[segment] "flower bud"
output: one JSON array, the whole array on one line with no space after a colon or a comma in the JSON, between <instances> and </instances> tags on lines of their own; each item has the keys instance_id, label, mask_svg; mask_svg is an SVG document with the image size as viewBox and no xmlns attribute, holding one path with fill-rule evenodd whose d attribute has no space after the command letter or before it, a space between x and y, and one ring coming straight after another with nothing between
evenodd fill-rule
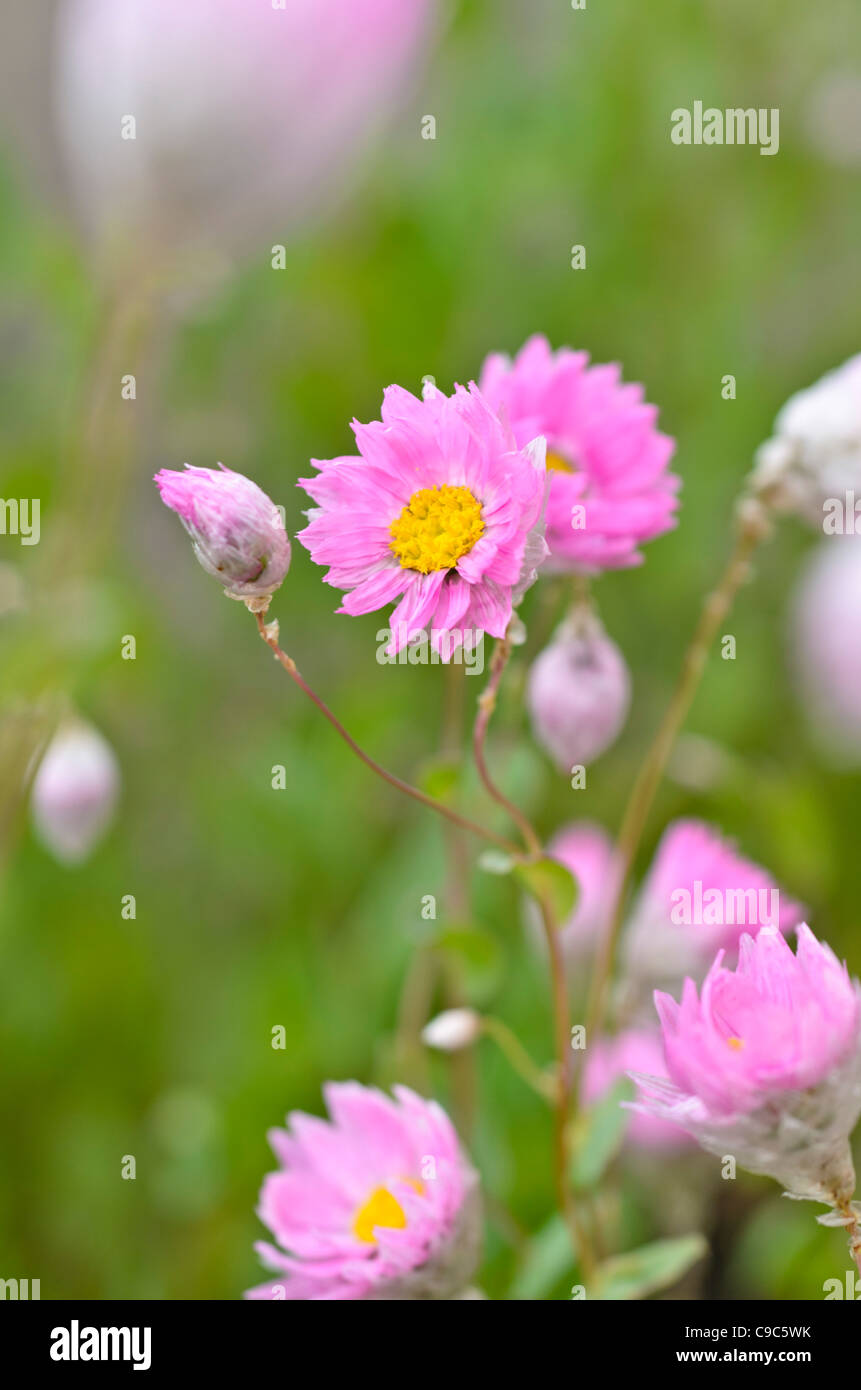
<instances>
[{"instance_id":1,"label":"flower bud","mask_svg":"<svg viewBox=\"0 0 861 1390\"><path fill-rule=\"evenodd\" d=\"M455 1052L471 1045L481 1033L481 1019L474 1010L467 1008L456 1008L443 1011L428 1023L422 1031L422 1040L427 1047L446 1052Z\"/></svg>"},{"instance_id":2,"label":"flower bud","mask_svg":"<svg viewBox=\"0 0 861 1390\"><path fill-rule=\"evenodd\" d=\"M37 836L54 857L64 864L76 864L87 858L107 829L112 818L118 796L120 779L117 761L111 748L99 732L90 725L75 721L61 727L48 746L34 777L31 795L31 813Z\"/></svg>"},{"instance_id":3,"label":"flower bud","mask_svg":"<svg viewBox=\"0 0 861 1390\"><path fill-rule=\"evenodd\" d=\"M747 1170L776 1178L791 1195L836 1205L850 1200L856 1184L848 1138L861 1113L861 988L831 951L803 924L798 927L796 955L776 928L764 927L755 938L742 936L737 970L725 969L720 951L698 995L693 980L686 979L680 1004L667 994L654 994L662 1029L667 1077L634 1074L641 1091L638 1111L685 1127L707 1151L722 1156L730 1154Z\"/></svg>"},{"instance_id":4,"label":"flower bud","mask_svg":"<svg viewBox=\"0 0 861 1390\"><path fill-rule=\"evenodd\" d=\"M759 449L752 479L753 487L781 510L796 513L819 527L823 522L823 508L828 499L842 499L849 491L861 495L861 358L859 354L829 373L813 386L792 396L777 416L773 437Z\"/></svg>"},{"instance_id":5,"label":"flower bud","mask_svg":"<svg viewBox=\"0 0 861 1390\"><path fill-rule=\"evenodd\" d=\"M630 677L623 655L594 619L587 624L565 628L537 658L530 671L527 698L535 739L564 772L592 762L614 742L626 719L630 702Z\"/></svg>"},{"instance_id":6,"label":"flower bud","mask_svg":"<svg viewBox=\"0 0 861 1390\"><path fill-rule=\"evenodd\" d=\"M220 465L221 472L186 465L185 471L161 470L155 477L163 502L176 512L192 539L196 556L205 570L222 583L229 597L245 601L254 611L263 611L271 595L282 583L290 564L290 545L279 510L263 491L249 479Z\"/></svg>"}]
</instances>

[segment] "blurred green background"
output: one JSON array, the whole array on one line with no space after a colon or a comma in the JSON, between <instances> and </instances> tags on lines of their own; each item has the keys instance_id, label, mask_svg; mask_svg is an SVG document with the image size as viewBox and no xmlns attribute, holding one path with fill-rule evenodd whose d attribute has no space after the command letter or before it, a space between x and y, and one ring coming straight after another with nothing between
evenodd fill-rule
<instances>
[{"instance_id":1,"label":"blurred green background","mask_svg":"<svg viewBox=\"0 0 861 1390\"><path fill-rule=\"evenodd\" d=\"M0 887L0 1277L41 1278L42 1298L234 1298L261 1277L251 1243L265 1234L253 1214L262 1175L274 1165L264 1135L291 1108L318 1109L324 1079L414 1080L456 1109L464 1100L457 1068L393 1051L404 978L429 926L419 915L425 893L446 901L441 828L370 777L269 659L244 608L223 599L150 482L156 468L224 463L250 475L285 507L290 534L301 528L307 460L351 451L350 418L375 418L384 384L468 381L491 349L513 351L535 330L621 366L660 408L684 483L679 530L649 545L643 569L605 576L595 588L604 620L633 669L635 704L625 733L575 793L530 744L519 697L533 642L519 653L491 737L496 771L546 831L585 815L615 830L636 766L666 701L700 603L727 555L732 498L784 398L858 350L859 169L822 127L823 91L861 49L858 5L729 0L641 5L605 0L574 14L566 0L461 0L417 89L367 165L353 198L289 249L286 272L270 270L268 245L214 292L159 320L138 363L137 400L118 425L129 470L90 475L80 436L101 312L95 278L71 222L33 192L11 147L3 158L0 282L4 350L2 496L41 497L43 545L29 549L0 537L0 560L23 578L25 601L0 619L0 690L6 711L46 688L64 691L117 749L125 785L114 830L85 866L64 870L38 846L19 807ZM738 659L712 659L687 728L732 751L724 778L697 792L666 781L643 844L643 870L669 818L690 813L715 821L809 907L812 926L861 970L857 837L861 780L821 763L792 694L786 667L786 602L812 538L788 522L766 549L730 623ZM677 1175L617 1163L605 1213L617 1249L702 1222L715 1253L687 1291L708 1297L822 1297L822 1281L847 1267L841 1235L816 1228L810 1206L783 1202L775 1185L741 1177L714 1198L714 1160L695 1155ZM376 664L378 615L349 620L299 544L274 609L286 648L362 744L393 770L412 777L440 750L444 670ZM503 1298L553 1206L548 1115L488 1044L480 1045L473 1150L490 1198L483 1288ZM551 1038L543 964L524 932L513 886L477 872L472 868L469 998L510 1021L536 1058L550 1060ZM771 159L752 148L679 148L669 142L670 111L694 102L781 108L781 150ZM66 526L70 558L58 581L47 582L42 554ZM534 638L543 601L539 583L522 611ZM492 816L470 782L461 791L477 815ZM571 244L587 246L586 270L570 269ZM436 114L437 140L419 138L423 114ZM123 635L136 636L137 660L119 659ZM119 1178L124 1154L137 1157L136 1181ZM737 400L720 398L725 373L737 376ZM665 1205L688 1185L691 1213ZM135 894L136 920L121 919L121 897ZM287 789L272 790L271 769L286 766ZM271 1048L274 1026L286 1028L287 1051ZM468 714L482 682L465 680ZM544 1291L565 1298L567 1275Z\"/></svg>"}]
</instances>

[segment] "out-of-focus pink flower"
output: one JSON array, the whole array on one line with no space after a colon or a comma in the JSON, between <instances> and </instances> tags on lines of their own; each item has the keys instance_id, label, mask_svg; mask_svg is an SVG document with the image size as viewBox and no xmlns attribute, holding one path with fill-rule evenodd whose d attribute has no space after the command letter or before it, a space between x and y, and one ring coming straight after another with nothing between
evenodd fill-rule
<instances>
[{"instance_id":1,"label":"out-of-focus pink flower","mask_svg":"<svg viewBox=\"0 0 861 1390\"><path fill-rule=\"evenodd\" d=\"M580 821L564 826L547 845L547 854L567 867L575 877L578 887L578 898L573 912L560 929L560 939L567 957L578 958L595 947L607 928L619 881L619 868L612 840L603 828L589 821Z\"/></svg>"},{"instance_id":2,"label":"out-of-focus pink flower","mask_svg":"<svg viewBox=\"0 0 861 1390\"><path fill-rule=\"evenodd\" d=\"M850 536L834 536L823 542L807 563L795 596L792 619L792 654L797 682L810 722L821 745L837 760L861 763L861 534Z\"/></svg>"},{"instance_id":3,"label":"out-of-focus pink flower","mask_svg":"<svg viewBox=\"0 0 861 1390\"><path fill-rule=\"evenodd\" d=\"M637 547L674 527L679 480L666 471L676 442L656 429L657 408L644 403L642 386L622 383L618 365L589 366L588 354L564 348L554 353L545 337L536 334L524 346L513 362L499 353L488 357L483 368L479 387L510 424L520 445L540 434L547 439L547 465L552 474L547 514L548 569L593 572L636 565L642 558Z\"/></svg>"},{"instance_id":4,"label":"out-of-focus pink flower","mask_svg":"<svg viewBox=\"0 0 861 1390\"><path fill-rule=\"evenodd\" d=\"M429 387L422 401L396 385L385 390L381 422L352 423L360 455L313 462L320 472L299 482L318 505L308 513L309 525L297 536L317 564L330 565L324 581L347 593L339 612L362 615L398 601L391 619L391 653L397 652L418 634L430 628L434 649L447 659L453 647L473 646L483 632L503 637L514 608L547 552L542 538L545 477L543 439L521 450L474 386L448 397Z\"/></svg>"},{"instance_id":5,"label":"out-of-focus pink flower","mask_svg":"<svg viewBox=\"0 0 861 1390\"><path fill-rule=\"evenodd\" d=\"M584 1079L584 1098L589 1105L596 1102L617 1082L631 1073L660 1074L664 1072L664 1058L660 1032L654 1027L628 1030L614 1037L601 1038L587 1048ZM690 1143L690 1137L684 1129L644 1111L634 1111L626 1138L634 1144L643 1148L663 1150L684 1147Z\"/></svg>"},{"instance_id":6,"label":"out-of-focus pink flower","mask_svg":"<svg viewBox=\"0 0 861 1390\"><path fill-rule=\"evenodd\" d=\"M161 470L155 477L163 502L177 514L192 539L195 553L203 568L222 583L229 597L249 602L250 606L263 608L267 599L282 583L290 564L290 545L281 516L276 506L256 484L242 475L219 465L219 471L185 465L185 471Z\"/></svg>"},{"instance_id":7,"label":"out-of-focus pink flower","mask_svg":"<svg viewBox=\"0 0 861 1390\"><path fill-rule=\"evenodd\" d=\"M570 773L573 767L591 763L616 740L627 717L630 701L630 677L623 655L595 619L569 628L565 626L539 655L531 667L528 680L527 701L535 738L562 771Z\"/></svg>"},{"instance_id":8,"label":"out-of-focus pink flower","mask_svg":"<svg viewBox=\"0 0 861 1390\"><path fill-rule=\"evenodd\" d=\"M355 1083L330 1083L323 1089L332 1122L295 1112L287 1116L291 1132L275 1130L268 1136L282 1168L265 1179L258 1213L279 1244L259 1243L256 1248L264 1264L276 1273L277 1279L247 1292L247 1298L302 1300L387 1300L452 1299L463 1292L478 1263L480 1247L480 1204L477 1176L464 1157L451 1122L439 1106L402 1087L394 1087L394 1098Z\"/></svg>"},{"instance_id":9,"label":"out-of-focus pink flower","mask_svg":"<svg viewBox=\"0 0 861 1390\"><path fill-rule=\"evenodd\" d=\"M266 249L335 198L351 180L359 156L409 88L430 39L437 0L290 0L280 8L261 0L72 0L63 7L57 38L57 117L82 214L100 232L169 244L205 243L234 250L262 237ZM129 138L128 118L134 118L134 138Z\"/></svg>"},{"instance_id":10,"label":"out-of-focus pink flower","mask_svg":"<svg viewBox=\"0 0 861 1390\"><path fill-rule=\"evenodd\" d=\"M668 826L633 911L625 939L626 973L640 984L674 984L689 973L699 979L719 947L733 953L744 930L772 924L782 931L790 930L802 919L803 907L780 892L773 878L766 870L739 855L733 843L708 824L684 818Z\"/></svg>"},{"instance_id":11,"label":"out-of-focus pink flower","mask_svg":"<svg viewBox=\"0 0 861 1390\"><path fill-rule=\"evenodd\" d=\"M86 860L111 824L119 792L120 776L116 757L104 737L91 725L75 720L64 724L53 737L36 771L31 791L31 814L37 835L48 850L63 864L74 864Z\"/></svg>"},{"instance_id":12,"label":"out-of-focus pink flower","mask_svg":"<svg viewBox=\"0 0 861 1390\"><path fill-rule=\"evenodd\" d=\"M711 1153L734 1155L741 1167L777 1178L792 1195L832 1203L852 1197L855 1180L848 1139L861 1111L861 988L831 951L803 924L798 927L797 955L776 928L763 927L755 938L746 935L741 938L738 967L734 972L724 968L720 951L698 994L693 980L685 980L681 1003L658 991L655 998L663 1033L667 1077L638 1076L641 1111L684 1127Z\"/></svg>"},{"instance_id":13,"label":"out-of-focus pink flower","mask_svg":"<svg viewBox=\"0 0 861 1390\"><path fill-rule=\"evenodd\" d=\"M845 505L847 494L852 494L852 502L861 497L861 353L827 374L813 386L792 396L777 416L773 437L760 448L752 478L753 486L781 510L797 513L816 527L824 527L829 504Z\"/></svg>"}]
</instances>

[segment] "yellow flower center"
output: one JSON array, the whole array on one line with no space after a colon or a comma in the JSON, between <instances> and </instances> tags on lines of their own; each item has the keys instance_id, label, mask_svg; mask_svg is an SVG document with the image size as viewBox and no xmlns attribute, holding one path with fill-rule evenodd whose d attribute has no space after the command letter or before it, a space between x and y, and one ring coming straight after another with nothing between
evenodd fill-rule
<instances>
[{"instance_id":1,"label":"yellow flower center","mask_svg":"<svg viewBox=\"0 0 861 1390\"><path fill-rule=\"evenodd\" d=\"M470 551L485 531L481 505L468 488L461 486L442 485L421 489L413 494L408 504L390 526L390 547L402 567L425 573L454 567L459 559Z\"/></svg>"},{"instance_id":2,"label":"yellow flower center","mask_svg":"<svg viewBox=\"0 0 861 1390\"><path fill-rule=\"evenodd\" d=\"M552 471L557 471L570 474L575 472L574 467L560 454L552 450L548 450L546 456L546 469Z\"/></svg>"},{"instance_id":3,"label":"yellow flower center","mask_svg":"<svg viewBox=\"0 0 861 1390\"><path fill-rule=\"evenodd\" d=\"M727 1038L727 1045L733 1050L738 1052L743 1049L745 1044L743 1039L735 1036L731 1036Z\"/></svg>"},{"instance_id":4,"label":"yellow flower center","mask_svg":"<svg viewBox=\"0 0 861 1390\"><path fill-rule=\"evenodd\" d=\"M394 1229L404 1229L407 1224L407 1218L401 1205L386 1187L378 1187L355 1215L352 1230L358 1240L371 1244L377 1244L374 1228L383 1227ZM411 1186L421 1196L424 1191L423 1184L417 1180L408 1178L403 1180Z\"/></svg>"}]
</instances>

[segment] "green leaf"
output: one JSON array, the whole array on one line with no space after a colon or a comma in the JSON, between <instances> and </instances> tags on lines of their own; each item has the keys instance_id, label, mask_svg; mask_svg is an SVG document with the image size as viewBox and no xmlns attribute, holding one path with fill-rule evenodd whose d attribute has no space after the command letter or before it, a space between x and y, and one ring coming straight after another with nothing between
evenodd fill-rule
<instances>
[{"instance_id":1,"label":"green leaf","mask_svg":"<svg viewBox=\"0 0 861 1390\"><path fill-rule=\"evenodd\" d=\"M545 857L533 862L521 862L514 864L513 875L527 891L540 901L547 902L557 924L561 926L568 918L576 905L579 892L577 882L570 870L554 859Z\"/></svg>"},{"instance_id":2,"label":"green leaf","mask_svg":"<svg viewBox=\"0 0 861 1390\"><path fill-rule=\"evenodd\" d=\"M630 1117L630 1112L622 1107L621 1102L632 1099L634 1092L633 1083L622 1077L599 1101L583 1114L574 1136L574 1152L571 1170L572 1182L577 1189L590 1189L597 1185L609 1164L619 1152Z\"/></svg>"},{"instance_id":3,"label":"green leaf","mask_svg":"<svg viewBox=\"0 0 861 1390\"><path fill-rule=\"evenodd\" d=\"M678 1238L656 1241L637 1250L610 1259L600 1266L593 1285L587 1292L590 1298L613 1301L634 1300L670 1287L708 1252L708 1244L703 1234L692 1234Z\"/></svg>"},{"instance_id":4,"label":"green leaf","mask_svg":"<svg viewBox=\"0 0 861 1390\"><path fill-rule=\"evenodd\" d=\"M570 1235L561 1217L557 1214L531 1239L524 1258L511 1286L509 1297L513 1300L536 1300L544 1297L574 1268Z\"/></svg>"}]
</instances>

